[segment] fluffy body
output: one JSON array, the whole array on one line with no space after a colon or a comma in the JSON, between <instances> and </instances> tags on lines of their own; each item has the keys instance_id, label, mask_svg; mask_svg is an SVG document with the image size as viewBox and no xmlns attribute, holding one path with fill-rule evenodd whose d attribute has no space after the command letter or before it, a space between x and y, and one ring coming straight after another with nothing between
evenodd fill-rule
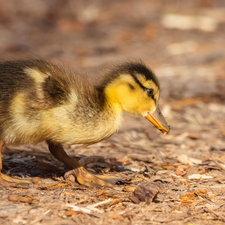
<instances>
[{"instance_id":1,"label":"fluffy body","mask_svg":"<svg viewBox=\"0 0 225 225\"><path fill-rule=\"evenodd\" d=\"M147 111L153 111L158 104L159 96L159 84L153 73L144 65L140 63L125 63L112 68L107 71L99 84L96 86L85 76L77 72L60 67L43 60L25 60L21 61L4 62L0 63L0 139L5 141L6 144L20 145L22 144L37 143L43 141L49 141L53 143L70 144L90 144L98 142L109 137L119 128L122 123L122 112L126 111L131 114L143 116ZM151 88L154 90L154 98L149 98L144 89Z\"/></svg>"}]
</instances>

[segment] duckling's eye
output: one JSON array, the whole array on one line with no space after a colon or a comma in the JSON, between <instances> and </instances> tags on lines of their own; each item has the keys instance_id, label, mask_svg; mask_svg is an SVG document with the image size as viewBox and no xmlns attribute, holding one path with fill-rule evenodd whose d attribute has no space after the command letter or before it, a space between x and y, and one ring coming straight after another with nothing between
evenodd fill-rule
<instances>
[{"instance_id":1,"label":"duckling's eye","mask_svg":"<svg viewBox=\"0 0 225 225\"><path fill-rule=\"evenodd\" d=\"M152 97L153 95L153 89L147 89L147 93L149 97Z\"/></svg>"},{"instance_id":2,"label":"duckling's eye","mask_svg":"<svg viewBox=\"0 0 225 225\"><path fill-rule=\"evenodd\" d=\"M134 88L134 86L130 84L129 85L130 89L133 90Z\"/></svg>"}]
</instances>

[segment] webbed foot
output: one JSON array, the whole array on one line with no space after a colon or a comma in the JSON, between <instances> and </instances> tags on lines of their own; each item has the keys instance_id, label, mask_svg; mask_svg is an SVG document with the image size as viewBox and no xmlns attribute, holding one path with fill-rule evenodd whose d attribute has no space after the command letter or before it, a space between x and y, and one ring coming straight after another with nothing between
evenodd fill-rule
<instances>
[{"instance_id":1,"label":"webbed foot","mask_svg":"<svg viewBox=\"0 0 225 225\"><path fill-rule=\"evenodd\" d=\"M0 171L0 185L7 187L30 187L28 186L32 183L30 181L22 180L11 178L11 177L1 173Z\"/></svg>"},{"instance_id":2,"label":"webbed foot","mask_svg":"<svg viewBox=\"0 0 225 225\"><path fill-rule=\"evenodd\" d=\"M1 173L2 167L2 155L1 155L4 145L4 141L2 140L0 140L0 185L7 187L28 187L31 182L24 180L20 180L11 178L11 177Z\"/></svg>"},{"instance_id":3,"label":"webbed foot","mask_svg":"<svg viewBox=\"0 0 225 225\"><path fill-rule=\"evenodd\" d=\"M112 187L112 188L116 186L112 183L110 181L115 181L116 179L116 177L106 176L96 176L90 173L83 167L78 167L80 168L76 168L65 173L65 176L64 174L65 179L68 179L71 175L75 177L78 183L89 187L96 187L103 186ZM106 180L104 180L105 178ZM106 181L107 179L108 181ZM100 177L102 178L99 178Z\"/></svg>"},{"instance_id":4,"label":"webbed foot","mask_svg":"<svg viewBox=\"0 0 225 225\"><path fill-rule=\"evenodd\" d=\"M73 169L65 173L64 177L67 179L72 175L76 180L78 183L89 187L94 187L105 186L114 188L117 186L113 184L119 180L118 177L106 176L101 175L101 176L94 175L89 172L85 169L83 165L85 165L91 162L95 162L98 157L90 157L83 159L79 162L67 155L63 148L61 144L55 144L49 141L48 140L49 149L52 154L59 160L69 167Z\"/></svg>"}]
</instances>

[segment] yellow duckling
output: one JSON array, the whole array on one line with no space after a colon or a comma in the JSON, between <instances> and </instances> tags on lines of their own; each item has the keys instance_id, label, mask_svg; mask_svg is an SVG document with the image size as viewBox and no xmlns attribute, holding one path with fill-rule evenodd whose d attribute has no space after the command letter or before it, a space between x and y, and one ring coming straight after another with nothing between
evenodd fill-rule
<instances>
[{"instance_id":1,"label":"yellow duckling","mask_svg":"<svg viewBox=\"0 0 225 225\"><path fill-rule=\"evenodd\" d=\"M99 84L95 85L86 77L81 75L77 72L53 64L43 60L22 60L20 61L10 61L0 63L0 183L11 182L27 182L13 179L1 173L2 167L2 161L1 152L4 144L15 145L32 144L44 141L48 143L50 152L59 160L72 169L65 174L65 176L74 175L77 181L81 184L89 186L96 184L101 185L114 186L109 182L98 178L90 173L78 162L67 155L61 144L85 144L87 145L98 142L109 137L118 130L122 123L122 112L124 111L134 115L145 117L164 133L168 133L170 129L165 120L158 107L159 103L160 90L159 83L154 74L142 63L128 62L117 65L108 70Z\"/></svg>"}]
</instances>

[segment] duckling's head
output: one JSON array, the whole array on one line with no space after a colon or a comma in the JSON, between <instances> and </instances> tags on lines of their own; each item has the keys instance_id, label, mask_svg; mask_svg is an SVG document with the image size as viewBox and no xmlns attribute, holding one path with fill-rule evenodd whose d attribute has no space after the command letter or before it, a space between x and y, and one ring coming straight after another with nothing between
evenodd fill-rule
<instances>
[{"instance_id":1,"label":"duckling's head","mask_svg":"<svg viewBox=\"0 0 225 225\"><path fill-rule=\"evenodd\" d=\"M160 130L164 133L169 133L170 129L165 120L159 108L160 87L157 79L151 70L146 67L143 63L135 62L128 62L115 66L110 70L108 72L101 84L101 89L103 90L105 97L105 102L106 102L119 111L125 111L131 114L145 117L151 122Z\"/></svg>"}]
</instances>

